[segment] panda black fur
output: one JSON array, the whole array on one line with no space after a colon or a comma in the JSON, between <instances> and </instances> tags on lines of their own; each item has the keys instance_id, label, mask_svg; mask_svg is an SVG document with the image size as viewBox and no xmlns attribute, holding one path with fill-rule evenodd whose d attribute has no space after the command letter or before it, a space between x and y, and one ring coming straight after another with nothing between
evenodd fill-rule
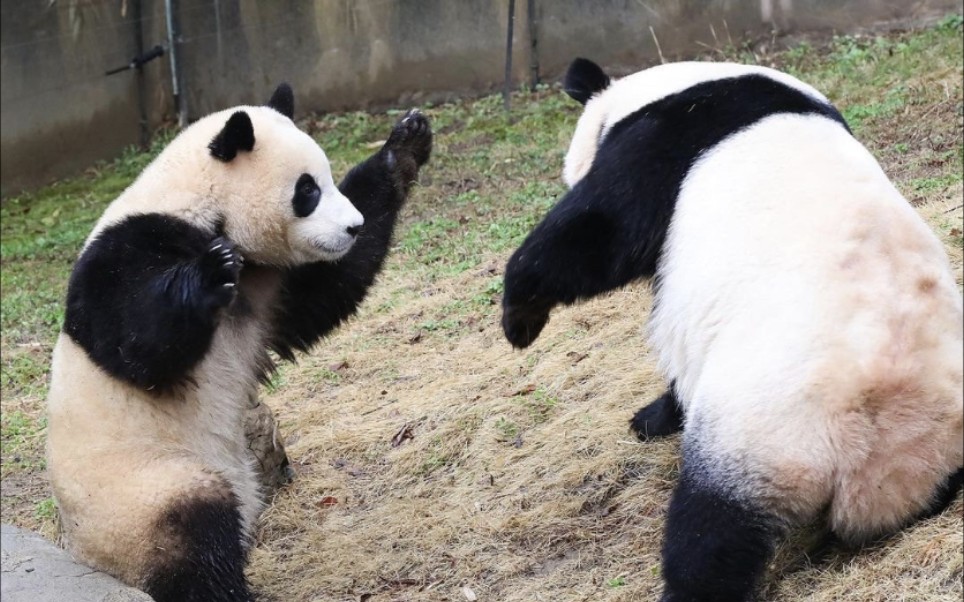
<instances>
[{"instance_id":1,"label":"panda black fur","mask_svg":"<svg viewBox=\"0 0 964 602\"><path fill-rule=\"evenodd\" d=\"M766 68L714 63L681 63L658 66L614 82L593 62L577 58L566 75L566 92L585 105L567 155L563 175L570 189L507 262L502 327L513 346L526 347L539 336L553 307L598 295L640 278L653 278L654 298L648 338L672 386L662 397L638 412L631 424L643 440L683 429L683 469L669 508L663 551L664 601L740 601L750 599L781 532L826 513L832 531L846 542L861 543L945 508L961 485L964 364L961 298L942 245L851 134L839 112L815 89L785 74Z\"/></svg>"},{"instance_id":2,"label":"panda black fur","mask_svg":"<svg viewBox=\"0 0 964 602\"><path fill-rule=\"evenodd\" d=\"M420 168L429 159L432 137L427 118L413 110L396 124L384 146L335 185L323 150L293 124L293 93L282 84L265 107L243 106L207 116L183 131L105 211L79 257L69 282L65 324L54 351L49 399L48 465L68 547L77 558L146 591L160 602L223 602L251 600L243 569L262 502L241 419L249 395L272 369L269 348L289 360L298 349L304 351L354 313L384 262L398 213Z\"/></svg>"}]
</instances>

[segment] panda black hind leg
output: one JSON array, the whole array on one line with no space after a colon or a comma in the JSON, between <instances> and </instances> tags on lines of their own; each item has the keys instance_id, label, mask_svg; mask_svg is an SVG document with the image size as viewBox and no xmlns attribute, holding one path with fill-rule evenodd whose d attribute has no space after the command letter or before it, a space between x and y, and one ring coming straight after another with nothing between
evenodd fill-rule
<instances>
[{"instance_id":1,"label":"panda black hind leg","mask_svg":"<svg viewBox=\"0 0 964 602\"><path fill-rule=\"evenodd\" d=\"M640 440L646 441L671 435L682 431L684 415L683 410L676 395L674 381L661 396L639 410L630 421L630 426Z\"/></svg>"},{"instance_id":2,"label":"panda black hind leg","mask_svg":"<svg viewBox=\"0 0 964 602\"><path fill-rule=\"evenodd\" d=\"M782 533L784 524L779 517L765 510L750 497L742 495L727 484L735 475L719 475L694 453L688 453L684 442L684 460L680 479L673 493L667 517L664 537L662 570L665 584L661 602L746 602L751 601Z\"/></svg>"},{"instance_id":3,"label":"panda black hind leg","mask_svg":"<svg viewBox=\"0 0 964 602\"><path fill-rule=\"evenodd\" d=\"M168 543L163 553L159 553L142 588L158 602L250 602L254 600L244 573L246 561L245 538L242 531L238 500L227 483L217 480L216 486L197 490L168 506L156 522L156 539Z\"/></svg>"}]
</instances>

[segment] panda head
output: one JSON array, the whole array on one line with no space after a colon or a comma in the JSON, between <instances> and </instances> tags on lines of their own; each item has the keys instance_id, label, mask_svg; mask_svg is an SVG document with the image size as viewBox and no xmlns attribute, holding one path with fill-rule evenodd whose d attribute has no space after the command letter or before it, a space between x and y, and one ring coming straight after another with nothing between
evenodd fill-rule
<instances>
[{"instance_id":1,"label":"panda head","mask_svg":"<svg viewBox=\"0 0 964 602\"><path fill-rule=\"evenodd\" d=\"M651 104L701 83L753 74L762 75L795 89L823 103L830 104L823 95L810 86L784 73L764 67L720 62L681 62L658 65L618 79L611 78L596 63L584 58L577 58L570 65L564 79L564 89L567 94L584 106L564 162L563 179L571 189L589 172L599 147L615 124Z\"/></svg>"},{"instance_id":2,"label":"panda head","mask_svg":"<svg viewBox=\"0 0 964 602\"><path fill-rule=\"evenodd\" d=\"M202 189L211 218L251 261L267 265L290 266L320 261L336 261L350 250L364 222L362 215L335 185L326 154L311 137L296 127L293 121L293 95L290 87L282 83L265 106L241 106L209 115L191 125L165 151L159 159L167 159L167 176L177 178L181 167L186 177L195 176L184 186ZM177 163L193 161L203 169Z\"/></svg>"}]
</instances>

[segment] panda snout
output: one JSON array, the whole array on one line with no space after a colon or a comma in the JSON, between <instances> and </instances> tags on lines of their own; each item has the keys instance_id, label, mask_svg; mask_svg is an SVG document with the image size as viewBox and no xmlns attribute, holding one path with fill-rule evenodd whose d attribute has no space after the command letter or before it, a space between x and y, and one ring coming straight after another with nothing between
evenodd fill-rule
<instances>
[{"instance_id":1,"label":"panda snout","mask_svg":"<svg viewBox=\"0 0 964 602\"><path fill-rule=\"evenodd\" d=\"M346 233L352 237L356 237L362 229L362 225L361 224L357 225L351 225L346 228Z\"/></svg>"}]
</instances>

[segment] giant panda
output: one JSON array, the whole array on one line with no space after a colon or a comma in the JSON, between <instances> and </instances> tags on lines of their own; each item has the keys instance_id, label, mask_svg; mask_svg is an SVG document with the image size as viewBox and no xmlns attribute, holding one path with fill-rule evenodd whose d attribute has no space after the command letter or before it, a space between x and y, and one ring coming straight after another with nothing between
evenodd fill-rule
<instances>
[{"instance_id":1,"label":"giant panda","mask_svg":"<svg viewBox=\"0 0 964 602\"><path fill-rule=\"evenodd\" d=\"M694 62L660 65L614 81L593 61L576 59L564 77L565 91L584 106L564 162L565 194L511 256L506 267L502 325L510 344L522 349L537 339L553 308L604 293L637 279L652 278L655 306L649 320L648 337L671 390L637 413L631 424L643 440L682 430L682 471L669 505L663 547L663 602L750 600L780 535L791 526L826 517L832 533L845 543L860 544L945 508L962 482L962 366L962 300L942 245L888 179L872 156L852 135L840 113L814 88L775 70L744 65Z\"/></svg>"},{"instance_id":2,"label":"giant panda","mask_svg":"<svg viewBox=\"0 0 964 602\"><path fill-rule=\"evenodd\" d=\"M244 575L245 558L262 504L253 463L245 442L242 418L249 395L272 369L269 349L285 360L308 348L355 312L383 263L398 214L421 167L428 160L433 139L427 117L413 109L395 125L383 146L335 186L324 150L294 124L292 88L282 84L266 106L241 106L206 116L182 131L106 210L88 238L69 280L64 325L54 350L48 404L48 467L68 549L79 559L147 592L159 602L239 602L253 599Z\"/></svg>"}]
</instances>

